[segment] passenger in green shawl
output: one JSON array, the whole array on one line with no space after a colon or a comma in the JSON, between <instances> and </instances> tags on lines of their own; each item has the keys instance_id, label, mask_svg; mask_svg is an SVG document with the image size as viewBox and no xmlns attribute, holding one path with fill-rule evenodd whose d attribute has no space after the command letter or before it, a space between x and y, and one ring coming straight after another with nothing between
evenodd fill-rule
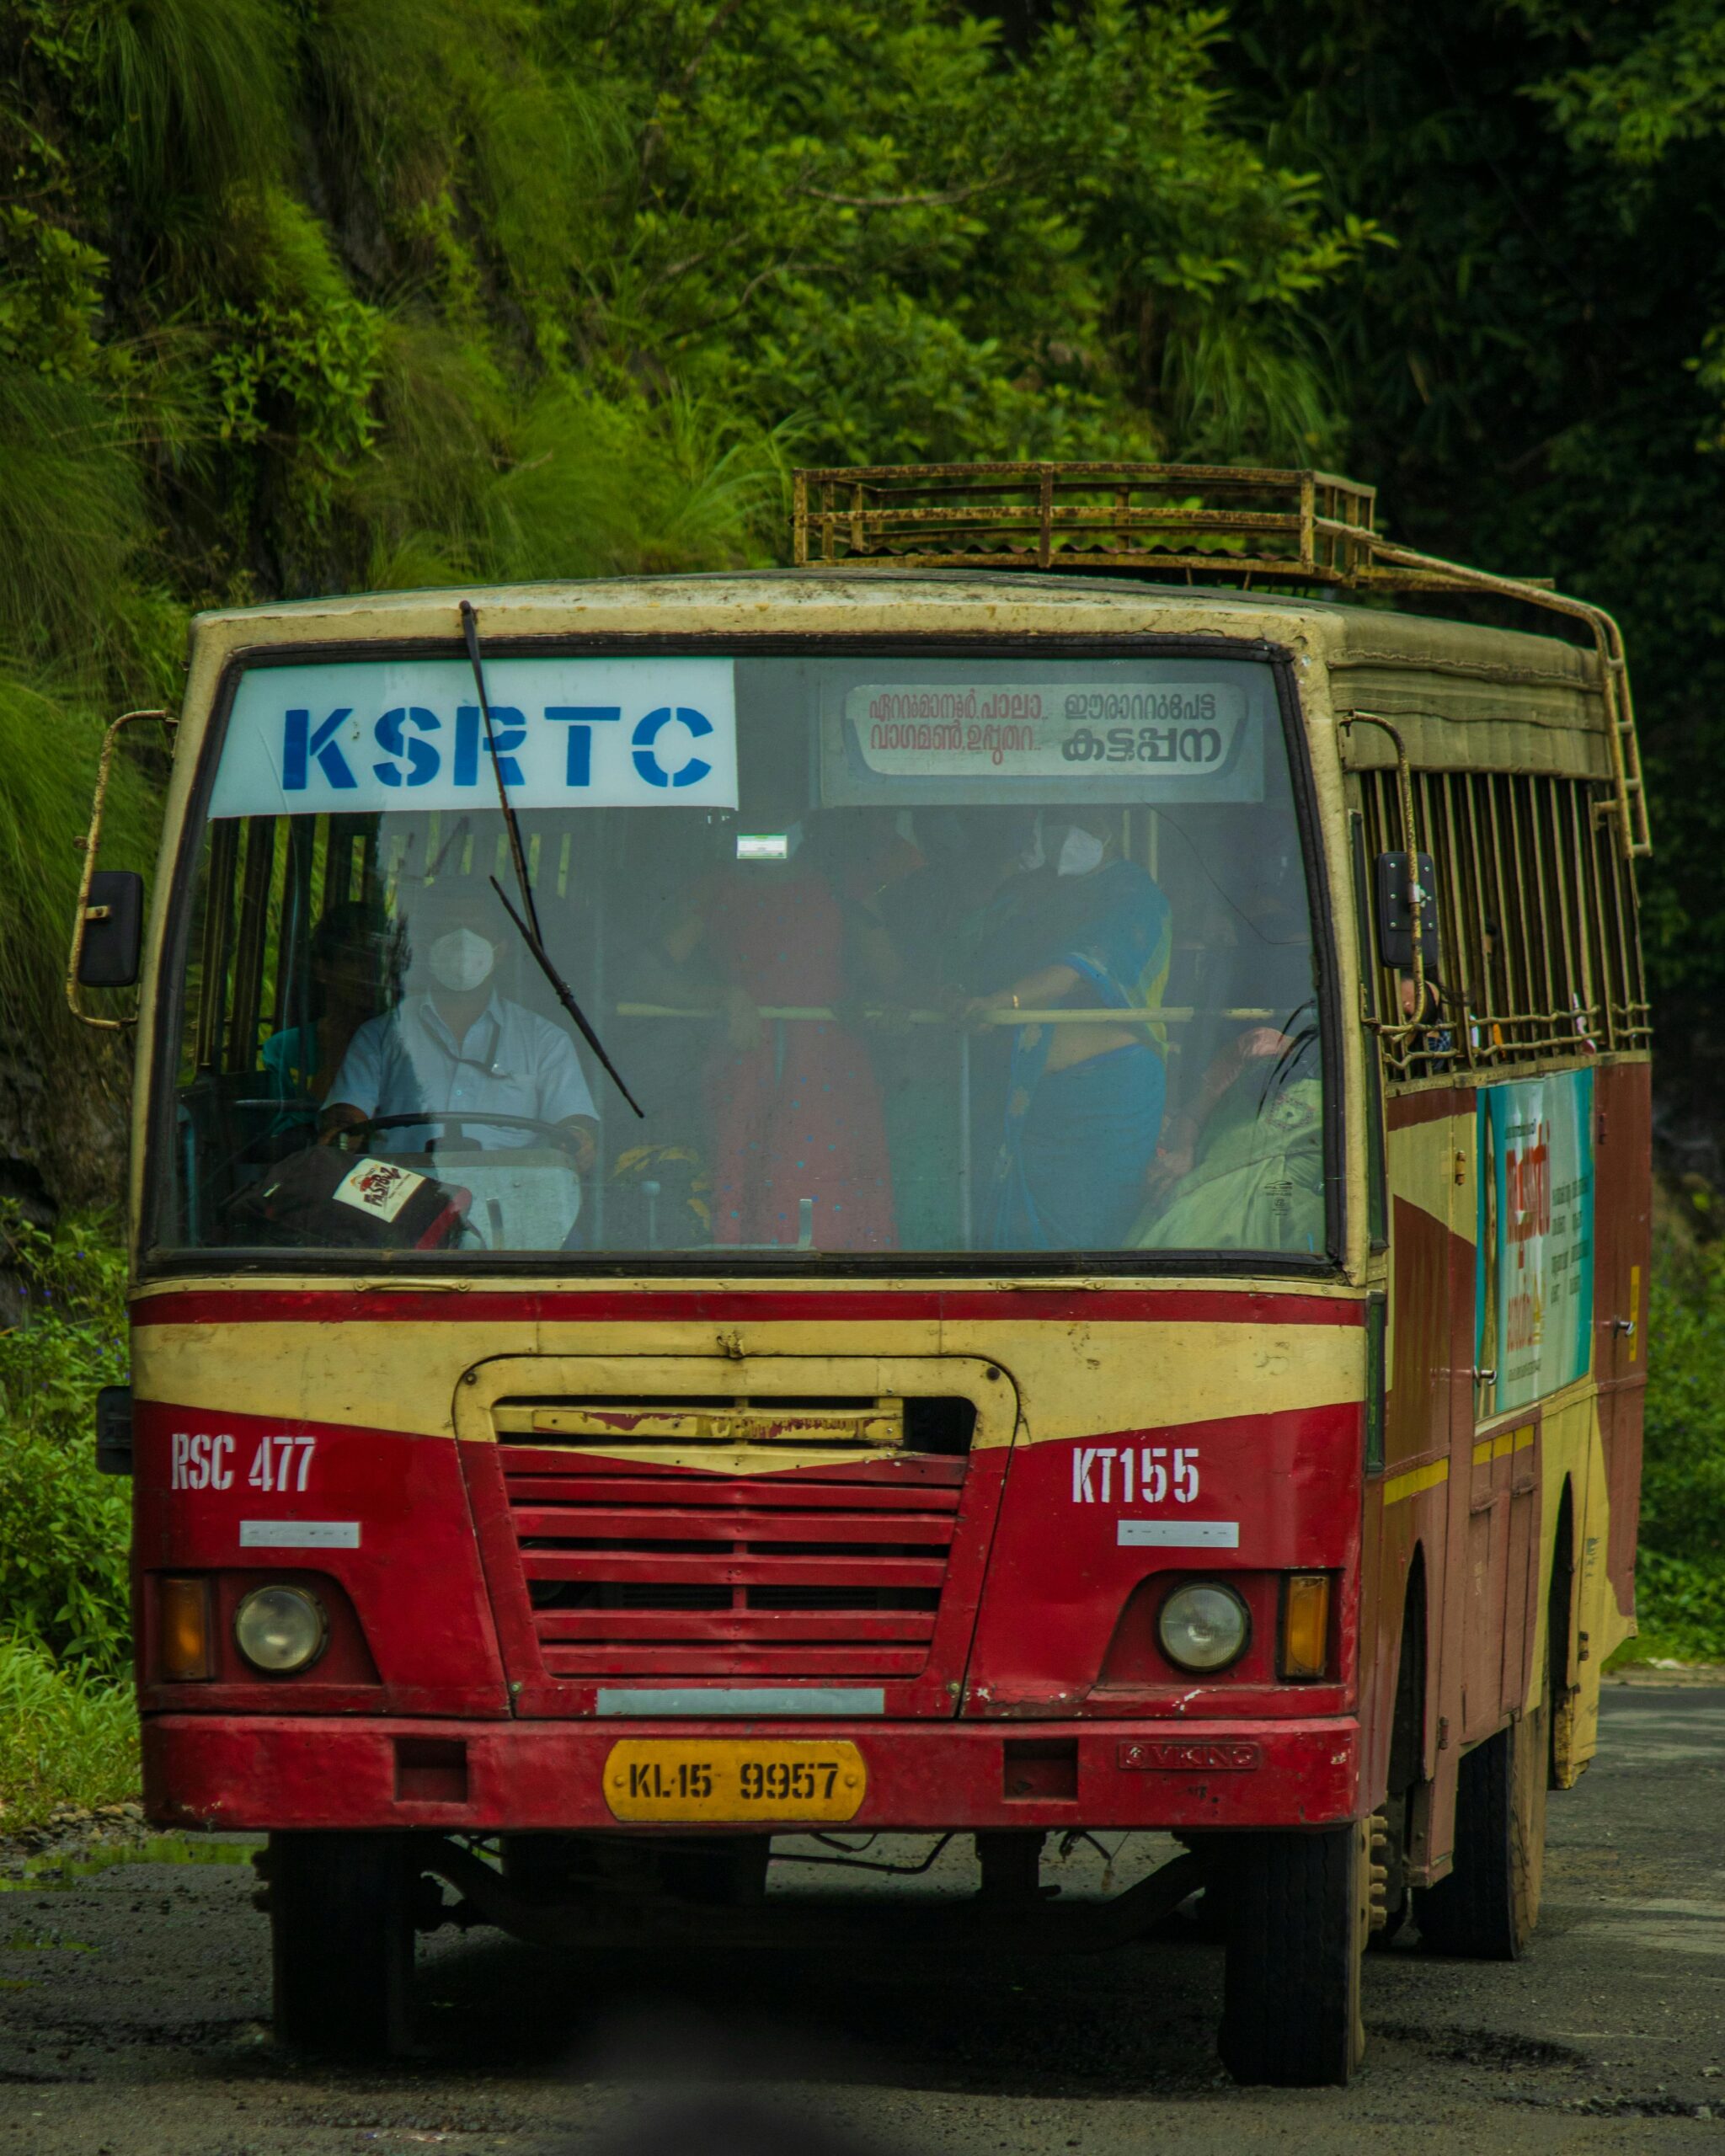
<instances>
[{"instance_id":1,"label":"passenger in green shawl","mask_svg":"<svg viewBox=\"0 0 1725 2156\"><path fill-rule=\"evenodd\" d=\"M1260 1251L1277 1254L1321 1253L1324 1242L1322 1095L1311 1034L1297 1042L1263 1028L1239 1043L1241 1069L1222 1091L1198 1138L1190 1169L1147 1203L1133 1231L1132 1243L1140 1248Z\"/></svg>"}]
</instances>

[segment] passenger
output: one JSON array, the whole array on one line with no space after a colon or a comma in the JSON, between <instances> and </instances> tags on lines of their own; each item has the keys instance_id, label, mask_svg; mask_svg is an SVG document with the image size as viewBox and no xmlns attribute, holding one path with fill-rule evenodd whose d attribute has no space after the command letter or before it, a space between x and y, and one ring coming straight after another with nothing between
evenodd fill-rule
<instances>
[{"instance_id":1,"label":"passenger","mask_svg":"<svg viewBox=\"0 0 1725 2156\"><path fill-rule=\"evenodd\" d=\"M1144 1177L1158 1142L1167 1085L1161 1040L1147 1026L1098 1020L1024 1025L1013 1030L1001 1142L992 1185L991 1243L998 1249L1106 1249L1121 1246L1141 1204ZM975 954L975 978L994 984L965 1004L963 1015L974 1026L1003 1011L1059 1008L1152 1009L1161 1001L1172 947L1167 899L1146 872L1119 854L1119 811L1049 812L1044 820L1053 863L1014 878L999 894Z\"/></svg>"},{"instance_id":2,"label":"passenger","mask_svg":"<svg viewBox=\"0 0 1725 2156\"><path fill-rule=\"evenodd\" d=\"M1216 970L1241 1011L1268 1010L1276 1022L1224 1024L1222 1043L1168 1124L1146 1179L1151 1198L1132 1233L1134 1246L1162 1249L1250 1250L1306 1255L1321 1250L1323 1229L1322 1101L1310 929L1300 863L1290 855L1254 862L1239 899L1231 899L1234 947L1231 963Z\"/></svg>"},{"instance_id":3,"label":"passenger","mask_svg":"<svg viewBox=\"0 0 1725 2156\"><path fill-rule=\"evenodd\" d=\"M1009 808L944 806L916 809L913 825L921 866L884 884L874 901L891 938L896 967L895 1001L908 1008L948 1010L960 990L996 892L1025 866L1036 832L1035 812ZM962 1067L953 1033L945 1027L908 1022L876 1039L900 1247L919 1250L959 1249L971 1241L966 1204L965 1117L961 1104ZM987 1128L997 1129L1006 1096L1002 1083Z\"/></svg>"},{"instance_id":4,"label":"passenger","mask_svg":"<svg viewBox=\"0 0 1725 2156\"><path fill-rule=\"evenodd\" d=\"M329 1091L321 1124L325 1139L369 1119L426 1111L430 1115L472 1116L466 1139L484 1150L532 1145L534 1133L482 1120L486 1115L528 1118L568 1129L577 1171L587 1173L595 1157L597 1123L594 1102L569 1030L499 995L492 980L502 945L494 931L502 910L489 889L459 890L445 898L434 886L411 920L416 954L423 953L432 987L358 1027ZM390 1150L419 1150L418 1134L407 1127L390 1134Z\"/></svg>"},{"instance_id":5,"label":"passenger","mask_svg":"<svg viewBox=\"0 0 1725 2156\"><path fill-rule=\"evenodd\" d=\"M718 998L724 1027L707 1063L713 1238L718 1245L795 1246L807 1225L815 1249L855 1251L892 1248L895 1238L892 1193L879 1090L865 1040L842 1018L809 1016L846 1006L860 988L880 992L892 961L879 920L858 919L842 900L809 819L788 796L764 821L787 838L785 858L729 862L694 886L663 938L664 952L682 973L681 991L701 1002ZM750 803L752 829L763 828L760 807Z\"/></svg>"},{"instance_id":6,"label":"passenger","mask_svg":"<svg viewBox=\"0 0 1725 2156\"><path fill-rule=\"evenodd\" d=\"M331 908L317 924L310 941L308 960L313 1016L306 1022L278 1031L262 1046L261 1062L270 1098L282 1105L275 1128L284 1130L315 1116L317 1104L325 1098L357 1029L393 1001L399 974L399 940L382 906L372 901L345 900Z\"/></svg>"},{"instance_id":7,"label":"passenger","mask_svg":"<svg viewBox=\"0 0 1725 2156\"><path fill-rule=\"evenodd\" d=\"M1151 1197L1132 1233L1133 1246L1142 1248L1260 1251L1285 1254L1314 1254L1322 1251L1324 1222L1322 1090L1316 1071L1316 1031L1293 1038L1268 1027L1241 1034L1231 1049L1217 1058L1206 1078L1207 1100L1200 1097L1199 1135L1172 1158L1159 1161Z\"/></svg>"}]
</instances>

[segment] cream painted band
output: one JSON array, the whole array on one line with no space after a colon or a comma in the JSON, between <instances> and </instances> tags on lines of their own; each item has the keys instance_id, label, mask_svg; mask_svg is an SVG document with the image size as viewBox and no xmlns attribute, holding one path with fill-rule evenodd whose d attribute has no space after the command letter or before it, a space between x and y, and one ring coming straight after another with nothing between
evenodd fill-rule
<instances>
[{"instance_id":1,"label":"cream painted band","mask_svg":"<svg viewBox=\"0 0 1725 2156\"><path fill-rule=\"evenodd\" d=\"M145 1326L132 1335L135 1395L215 1416L250 1414L295 1428L305 1420L444 1438L454 1435L465 1374L503 1358L547 1357L610 1364L615 1392L713 1391L702 1372L727 1371L726 1390L772 1390L780 1358L844 1362L849 1374L842 1390L873 1394L887 1389L864 1380L868 1366L932 1358L998 1366L1018 1396L1017 1443L1067 1441L1104 1432L1181 1428L1211 1421L1356 1404L1364 1395L1364 1330L1357 1326L1038 1321L1022 1319L873 1318L862 1322L783 1319L726 1325L647 1315L639 1323L464 1321L457 1307L439 1321ZM1011 1442L1011 1424L978 1433L978 1444Z\"/></svg>"},{"instance_id":2,"label":"cream painted band","mask_svg":"<svg viewBox=\"0 0 1725 2156\"><path fill-rule=\"evenodd\" d=\"M1449 1476L1449 1462L1445 1458L1390 1479L1383 1485L1382 1503L1385 1508L1413 1497L1446 1481Z\"/></svg>"}]
</instances>

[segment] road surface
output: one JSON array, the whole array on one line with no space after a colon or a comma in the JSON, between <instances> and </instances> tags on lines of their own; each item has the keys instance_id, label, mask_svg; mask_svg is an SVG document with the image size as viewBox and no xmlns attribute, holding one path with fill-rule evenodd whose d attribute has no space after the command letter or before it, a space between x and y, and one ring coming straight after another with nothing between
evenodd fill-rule
<instances>
[{"instance_id":1,"label":"road surface","mask_svg":"<svg viewBox=\"0 0 1725 2156\"><path fill-rule=\"evenodd\" d=\"M816 1956L719 1956L671 1967L649 1954L605 1965L523 1949L483 1930L421 1948L425 2057L409 2065L350 2073L300 2066L267 2034L267 1940L243 1863L127 1863L51 1889L35 1883L0 1894L0 2156L382 2156L435 2146L467 2156L593 2150L597 2156L773 2156L774 2150L940 2156L1170 2151L1605 2151L1725 2150L1725 1689L1609 1688L1600 1757L1573 1793L1552 1798L1545 1915L1533 1950L1517 1967L1443 1963L1407 1942L1368 1961L1369 2063L1348 2091L1240 2091L1220 2077L1212 2049L1222 1961L1213 1945L1162 1940L1100 1957L962 1964L900 1956L862 1967ZM959 1844L925 1880L877 1881L874 1891L909 1896L964 1883L970 1859ZM1077 1892L1101 1886L1103 1855L1084 1844L1045 1872ZM1147 1857L1106 1835L1117 1885Z\"/></svg>"}]
</instances>

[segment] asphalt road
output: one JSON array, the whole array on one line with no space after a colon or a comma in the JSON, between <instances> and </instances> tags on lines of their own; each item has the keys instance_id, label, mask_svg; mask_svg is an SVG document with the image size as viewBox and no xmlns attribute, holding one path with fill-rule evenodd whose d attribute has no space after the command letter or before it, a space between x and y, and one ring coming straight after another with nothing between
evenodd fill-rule
<instances>
[{"instance_id":1,"label":"asphalt road","mask_svg":"<svg viewBox=\"0 0 1725 2156\"><path fill-rule=\"evenodd\" d=\"M482 1931L422 1947L423 2060L383 2072L305 2068L276 2050L266 2030L267 1941L244 1865L131 1863L51 1889L35 1883L0 1894L0 2156L340 2156L438 2147L461 2153L594 2151L596 2156L816 2156L1172 2150L1576 2151L1725 2148L1725 1689L1632 1686L1607 1691L1602 1754L1574 1793L1552 1798L1545 1916L1533 1951L1516 1967L1442 1963L1407 1941L1368 1961L1369 2063L1348 2092L1239 2091L1220 2077L1212 2050L1222 1958L1212 1945L1162 1940L1100 1957L964 1962L900 1955L844 1967L819 1955L718 1956L670 1967L648 1952L606 1964L529 1951ZM964 1885L969 1860L958 1847L922 1881L881 1881L877 1891L910 1896ZM1082 1844L1046 1873L1081 1893L1102 1886L1102 1856ZM1128 1846L1114 1855L1116 1886L1156 1853Z\"/></svg>"}]
</instances>

